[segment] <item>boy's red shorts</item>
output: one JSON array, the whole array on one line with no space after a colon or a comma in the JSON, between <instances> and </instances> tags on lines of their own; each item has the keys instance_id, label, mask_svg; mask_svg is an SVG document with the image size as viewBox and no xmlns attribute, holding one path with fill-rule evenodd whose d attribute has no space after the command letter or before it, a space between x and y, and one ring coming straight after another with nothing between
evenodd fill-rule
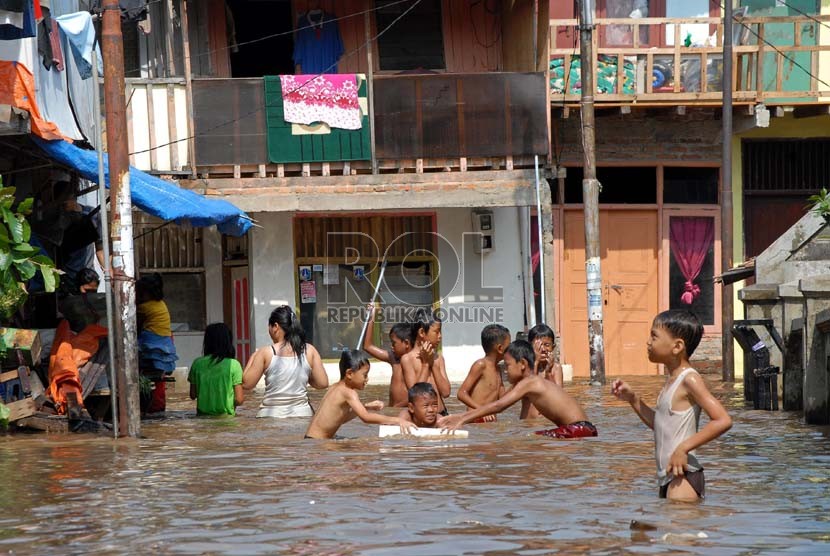
<instances>
[{"instance_id":1,"label":"boy's red shorts","mask_svg":"<svg viewBox=\"0 0 830 556\"><path fill-rule=\"evenodd\" d=\"M495 418L489 421L485 420L486 418L487 417L482 417L475 420L470 423L473 424L479 424L497 421L497 417L494 415Z\"/></svg>"},{"instance_id":2,"label":"boy's red shorts","mask_svg":"<svg viewBox=\"0 0 830 556\"><path fill-rule=\"evenodd\" d=\"M587 421L580 421L571 424L547 430L537 431L536 434L555 438L566 439L571 439L587 437L596 437L598 434L596 427L591 423Z\"/></svg>"}]
</instances>

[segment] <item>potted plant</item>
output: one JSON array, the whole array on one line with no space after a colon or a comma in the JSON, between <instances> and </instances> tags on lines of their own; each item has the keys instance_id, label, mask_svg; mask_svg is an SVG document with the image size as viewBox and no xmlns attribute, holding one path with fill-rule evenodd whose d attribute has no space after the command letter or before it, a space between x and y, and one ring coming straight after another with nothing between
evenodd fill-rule
<instances>
[{"instance_id":1,"label":"potted plant","mask_svg":"<svg viewBox=\"0 0 830 556\"><path fill-rule=\"evenodd\" d=\"M12 318L28 297L27 283L40 271L46 292L54 292L59 282L59 273L51 259L29 243L31 236L31 228L26 218L31 212L34 199L28 198L15 205L15 187L3 188L0 180L0 327Z\"/></svg>"},{"instance_id":2,"label":"potted plant","mask_svg":"<svg viewBox=\"0 0 830 556\"><path fill-rule=\"evenodd\" d=\"M824 219L827 224L830 224L830 194L826 188L822 188L818 194L810 196L808 200L811 204L807 206L812 208L812 212Z\"/></svg>"}]
</instances>

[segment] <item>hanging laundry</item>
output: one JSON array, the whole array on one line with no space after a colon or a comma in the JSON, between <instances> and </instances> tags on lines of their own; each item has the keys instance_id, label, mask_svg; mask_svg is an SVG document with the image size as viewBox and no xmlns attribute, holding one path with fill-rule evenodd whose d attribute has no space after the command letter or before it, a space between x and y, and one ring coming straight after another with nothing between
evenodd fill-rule
<instances>
[{"instance_id":1,"label":"hanging laundry","mask_svg":"<svg viewBox=\"0 0 830 556\"><path fill-rule=\"evenodd\" d=\"M55 69L62 72L64 68L60 44L60 37L57 22L52 18L50 9L42 7L43 19L37 24L38 38L38 53L42 60L43 66L48 70Z\"/></svg>"},{"instance_id":2,"label":"hanging laundry","mask_svg":"<svg viewBox=\"0 0 830 556\"><path fill-rule=\"evenodd\" d=\"M36 18L40 13L40 5L30 0L23 0L19 2L15 0L0 0L0 40L14 40L36 36Z\"/></svg>"},{"instance_id":3,"label":"hanging laundry","mask_svg":"<svg viewBox=\"0 0 830 556\"><path fill-rule=\"evenodd\" d=\"M75 63L82 78L87 79L92 76L92 50L94 45L97 53L99 76L102 72L102 58L99 46L95 44L95 30L91 15L87 12L78 12L72 14L62 15L55 18L68 44Z\"/></svg>"},{"instance_id":4,"label":"hanging laundry","mask_svg":"<svg viewBox=\"0 0 830 556\"><path fill-rule=\"evenodd\" d=\"M337 62L344 53L344 49L338 25L333 16L319 10L316 14L312 11L301 15L298 19L293 58L296 65L300 65L303 74L337 73Z\"/></svg>"},{"instance_id":5,"label":"hanging laundry","mask_svg":"<svg viewBox=\"0 0 830 556\"><path fill-rule=\"evenodd\" d=\"M328 75L288 75L280 76L284 109L284 118L286 122L301 124L325 123L334 128L358 130L362 125L356 74L330 74Z\"/></svg>"}]
</instances>

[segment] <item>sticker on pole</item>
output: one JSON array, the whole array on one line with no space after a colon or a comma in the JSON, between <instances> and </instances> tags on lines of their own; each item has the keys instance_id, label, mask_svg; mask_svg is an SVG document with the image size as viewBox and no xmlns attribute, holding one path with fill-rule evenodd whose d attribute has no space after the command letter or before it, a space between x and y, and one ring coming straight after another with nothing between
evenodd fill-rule
<instances>
[{"instance_id":1,"label":"sticker on pole","mask_svg":"<svg viewBox=\"0 0 830 556\"><path fill-rule=\"evenodd\" d=\"M602 320L602 295L600 291L594 292L589 292L588 300L589 302L588 306L589 320L593 321L598 320Z\"/></svg>"},{"instance_id":2,"label":"sticker on pole","mask_svg":"<svg viewBox=\"0 0 830 556\"><path fill-rule=\"evenodd\" d=\"M588 290L594 290L601 289L601 282L600 261L599 257L592 257L586 261L586 278L587 284L586 286Z\"/></svg>"}]
</instances>

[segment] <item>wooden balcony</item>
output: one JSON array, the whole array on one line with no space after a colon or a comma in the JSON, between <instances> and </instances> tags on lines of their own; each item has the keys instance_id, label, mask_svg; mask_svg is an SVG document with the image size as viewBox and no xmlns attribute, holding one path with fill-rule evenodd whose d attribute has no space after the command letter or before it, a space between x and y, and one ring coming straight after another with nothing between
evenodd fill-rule
<instances>
[{"instance_id":1,"label":"wooden balcony","mask_svg":"<svg viewBox=\"0 0 830 556\"><path fill-rule=\"evenodd\" d=\"M638 19L600 18L595 20L594 49L598 56L592 61L597 88L594 101L608 105L720 105L722 101L723 20L719 18L655 18ZM830 44L822 45L819 36L827 33L819 28L830 23L830 16L819 15L808 17L737 17L733 27L733 101L738 104L792 105L830 103L830 87L820 81L830 82L825 60L830 60ZM550 24L551 104L578 105L580 98L580 70L577 19L551 19ZM699 37L705 34L706 40L685 46L686 36L691 30Z\"/></svg>"},{"instance_id":2,"label":"wooden balcony","mask_svg":"<svg viewBox=\"0 0 830 556\"><path fill-rule=\"evenodd\" d=\"M507 170L532 167L535 155L546 155L549 145L544 73L505 73L385 75L374 77L374 145L371 141L368 120L362 131L345 133L334 129L328 135L298 134L268 107L282 100L270 90L263 78L217 79L194 79L189 92L184 79L127 79L127 89L131 163L141 169L161 174L187 174L205 177L300 177L372 174L372 152L377 160L377 173L415 173ZM188 115L188 95L192 98L192 121Z\"/></svg>"}]
</instances>

